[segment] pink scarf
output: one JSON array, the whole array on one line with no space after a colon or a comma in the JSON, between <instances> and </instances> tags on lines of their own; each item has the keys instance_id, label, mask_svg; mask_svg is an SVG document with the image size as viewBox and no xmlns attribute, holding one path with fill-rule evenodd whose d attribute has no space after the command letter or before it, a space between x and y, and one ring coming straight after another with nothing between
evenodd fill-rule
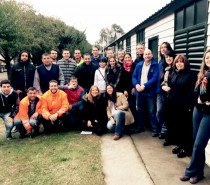
<instances>
[{"instance_id":1,"label":"pink scarf","mask_svg":"<svg viewBox=\"0 0 210 185\"><path fill-rule=\"evenodd\" d=\"M124 64L122 65L124 65L124 69L128 72L131 72L132 71L131 67L133 63L132 59L130 63L126 63L124 60Z\"/></svg>"}]
</instances>

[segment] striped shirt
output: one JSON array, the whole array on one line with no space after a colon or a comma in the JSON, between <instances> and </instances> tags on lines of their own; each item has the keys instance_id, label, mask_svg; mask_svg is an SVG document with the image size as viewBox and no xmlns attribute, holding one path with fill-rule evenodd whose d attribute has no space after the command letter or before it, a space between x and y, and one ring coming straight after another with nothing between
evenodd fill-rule
<instances>
[{"instance_id":1,"label":"striped shirt","mask_svg":"<svg viewBox=\"0 0 210 185\"><path fill-rule=\"evenodd\" d=\"M59 65L63 73L65 81L65 84L68 84L70 77L74 76L76 67L76 62L74 60L70 59L68 61L64 61L64 59L60 59L62 60L59 60L57 64Z\"/></svg>"}]
</instances>

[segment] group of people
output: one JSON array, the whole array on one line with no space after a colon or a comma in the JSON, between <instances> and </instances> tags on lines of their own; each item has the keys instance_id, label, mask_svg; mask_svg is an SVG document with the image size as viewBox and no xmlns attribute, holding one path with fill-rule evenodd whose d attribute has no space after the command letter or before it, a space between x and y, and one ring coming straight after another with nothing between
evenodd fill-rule
<instances>
[{"instance_id":1,"label":"group of people","mask_svg":"<svg viewBox=\"0 0 210 185\"><path fill-rule=\"evenodd\" d=\"M49 54L46 53L42 55L42 62L44 63L36 68L31 64L30 54L26 51L21 52L18 59L18 63L13 66L11 70L11 82L8 80L1 80L0 103L0 117L4 120L6 129L6 136L8 140L12 138L11 131L14 125L18 130L22 139L26 134L33 135L38 135L40 122L44 127L44 132L49 133L55 131L82 130L90 130L99 135L108 132L114 132L113 140L118 140L122 136L123 132L134 133L139 133L145 131L145 124L149 121L152 132L152 137L159 137L159 139L164 139L163 146L176 145L171 152L180 158L192 155L192 159L190 165L180 180L185 181L190 180L191 183L196 183L203 178L203 172L205 161L205 151L210 135L210 81L210 49L204 55L200 71L197 78L196 73L190 70L190 65L187 58L183 55L176 55L168 42L163 42L160 46L160 62L154 61L152 51L145 48L143 44L137 44L137 59L133 61L130 53L126 53L122 50L118 50L118 57L115 57L113 49L108 49L105 57L99 54L99 50L95 45L92 49L92 55L85 53L82 59L80 49L74 50L74 57L70 59L70 53L68 49L64 49L62 52L63 59L57 61L57 51L53 49Z\"/></svg>"}]
</instances>

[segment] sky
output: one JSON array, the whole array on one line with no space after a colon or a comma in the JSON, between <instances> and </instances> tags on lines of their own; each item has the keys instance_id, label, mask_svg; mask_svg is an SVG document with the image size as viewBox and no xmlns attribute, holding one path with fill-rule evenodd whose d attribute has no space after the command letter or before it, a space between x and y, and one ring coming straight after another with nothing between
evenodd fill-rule
<instances>
[{"instance_id":1,"label":"sky","mask_svg":"<svg viewBox=\"0 0 210 185\"><path fill-rule=\"evenodd\" d=\"M67 25L72 26L81 31L85 31L87 39L90 43L90 44L94 44L99 38L100 30L106 27L111 28L111 24L117 24L121 26L126 33L139 24L166 5L172 1L170 0L129 0L125 1L119 0L72 0L15 0L18 2L24 2L31 5L38 13L48 16L58 18L66 23Z\"/></svg>"}]
</instances>

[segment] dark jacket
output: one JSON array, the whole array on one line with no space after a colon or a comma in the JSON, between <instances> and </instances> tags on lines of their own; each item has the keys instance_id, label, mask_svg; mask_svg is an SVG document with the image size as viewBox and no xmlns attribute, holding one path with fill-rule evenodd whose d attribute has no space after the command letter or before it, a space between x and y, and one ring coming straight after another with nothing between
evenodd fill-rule
<instances>
[{"instance_id":1,"label":"dark jacket","mask_svg":"<svg viewBox=\"0 0 210 185\"><path fill-rule=\"evenodd\" d=\"M135 91L137 96L141 93L145 95L152 96L156 95L155 94L156 86L158 75L158 69L159 71L158 63L153 60L155 59L152 59L148 74L148 82L144 84L145 88L145 90L139 93L137 90ZM136 67L133 73L132 78L132 82L134 87L136 87L137 84L140 84L141 80L141 75L144 62L145 61L141 61Z\"/></svg>"},{"instance_id":2,"label":"dark jacket","mask_svg":"<svg viewBox=\"0 0 210 185\"><path fill-rule=\"evenodd\" d=\"M133 70L135 69L136 65L140 62L144 60L143 55L138 55L134 62L132 66Z\"/></svg>"},{"instance_id":3,"label":"dark jacket","mask_svg":"<svg viewBox=\"0 0 210 185\"><path fill-rule=\"evenodd\" d=\"M172 72L170 85L171 89L170 90L167 94L167 103L171 104L169 105L174 105L174 107L178 107L183 110L187 110L192 109L195 104L196 99L196 95L194 91L196 79L196 77L195 73L189 70L185 69L179 71L175 70Z\"/></svg>"},{"instance_id":4,"label":"dark jacket","mask_svg":"<svg viewBox=\"0 0 210 185\"><path fill-rule=\"evenodd\" d=\"M89 121L94 122L96 120L100 123L106 123L107 121L106 104L105 99L101 96L94 101L96 102L92 103L90 102L87 97L87 94L83 96L84 104L84 117L86 121L91 120Z\"/></svg>"},{"instance_id":5,"label":"dark jacket","mask_svg":"<svg viewBox=\"0 0 210 185\"><path fill-rule=\"evenodd\" d=\"M9 117L14 118L18 111L19 105L18 100L18 96L16 92L12 89L9 95L7 96L6 97L0 89L0 113L6 113L11 112L9 116Z\"/></svg>"},{"instance_id":6,"label":"dark jacket","mask_svg":"<svg viewBox=\"0 0 210 185\"><path fill-rule=\"evenodd\" d=\"M122 67L118 64L116 64L114 69L111 69L111 66L109 65L106 70L105 73L108 84L112 84L116 90L116 91L120 91L121 92L120 84L122 71Z\"/></svg>"},{"instance_id":7,"label":"dark jacket","mask_svg":"<svg viewBox=\"0 0 210 185\"><path fill-rule=\"evenodd\" d=\"M78 79L78 84L82 87L88 89L94 84L94 78L95 72L97 68L95 64L91 63L88 65L87 65L84 63L82 64L76 68L75 75Z\"/></svg>"},{"instance_id":8,"label":"dark jacket","mask_svg":"<svg viewBox=\"0 0 210 185\"><path fill-rule=\"evenodd\" d=\"M26 93L28 88L33 86L34 77L35 69L35 68L29 61L25 62L19 61L18 63L12 66L11 73L11 83L14 90L20 90Z\"/></svg>"},{"instance_id":9,"label":"dark jacket","mask_svg":"<svg viewBox=\"0 0 210 185\"><path fill-rule=\"evenodd\" d=\"M133 71L129 72L127 71L123 68L122 70L121 83L120 83L122 88L122 92L127 91L129 96L131 95L131 91L133 88L134 87L132 83L132 77Z\"/></svg>"}]
</instances>

